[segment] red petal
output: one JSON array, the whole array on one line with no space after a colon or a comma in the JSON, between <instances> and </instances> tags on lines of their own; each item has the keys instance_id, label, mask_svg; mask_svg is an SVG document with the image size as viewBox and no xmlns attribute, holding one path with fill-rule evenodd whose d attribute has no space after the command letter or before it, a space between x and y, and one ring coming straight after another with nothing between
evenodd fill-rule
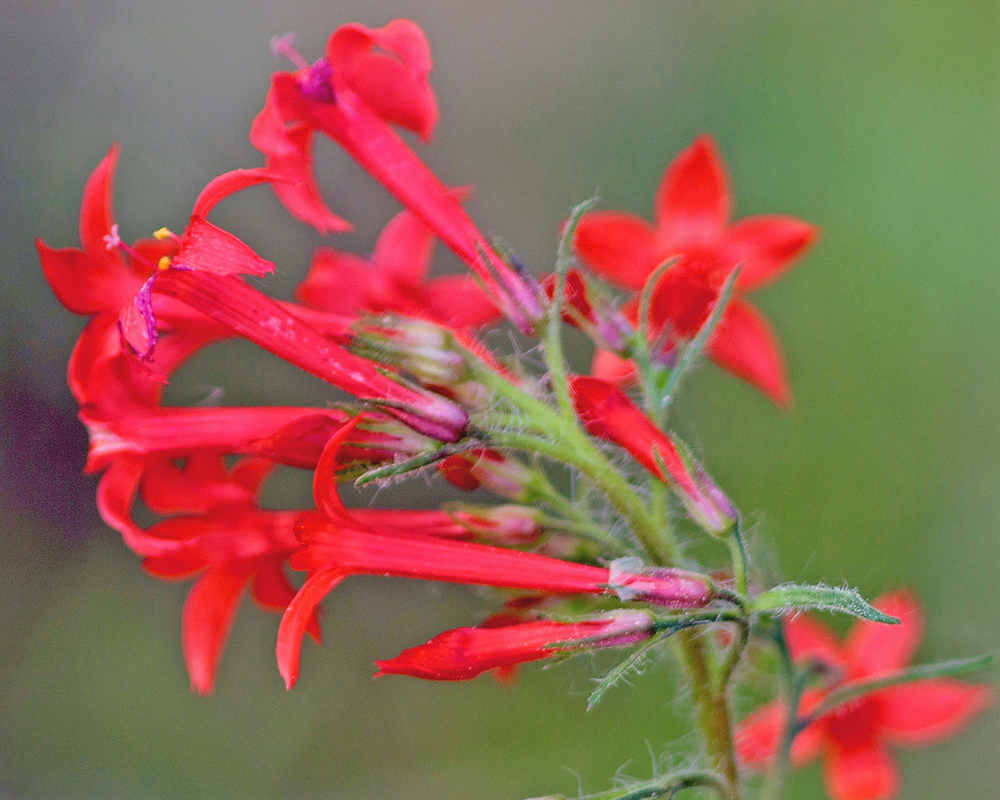
<instances>
[{"instance_id":1,"label":"red petal","mask_svg":"<svg viewBox=\"0 0 1000 800\"><path fill-rule=\"evenodd\" d=\"M277 177L275 173L267 169L239 169L224 173L209 182L198 196L194 205L192 216L206 218L210 212L221 200L230 195L245 188L262 183L274 181Z\"/></svg>"},{"instance_id":2,"label":"red petal","mask_svg":"<svg viewBox=\"0 0 1000 800\"><path fill-rule=\"evenodd\" d=\"M244 563L226 565L208 570L192 587L185 603L182 618L183 651L193 690L203 695L210 694L213 688L216 669L240 601L243 590L252 573L252 567Z\"/></svg>"},{"instance_id":3,"label":"red petal","mask_svg":"<svg viewBox=\"0 0 1000 800\"><path fill-rule=\"evenodd\" d=\"M272 96L283 118L300 119L324 132L340 145L354 160L404 205L426 222L440 239L477 274L491 292L504 302L506 311L516 320L524 320L526 314L536 317L540 313L540 305L516 270L504 263L462 208L455 194L447 189L396 133L347 88L340 92L336 103L312 102L304 97L294 75L279 73L273 77Z\"/></svg>"},{"instance_id":4,"label":"red petal","mask_svg":"<svg viewBox=\"0 0 1000 800\"><path fill-rule=\"evenodd\" d=\"M295 292L297 298L304 303L329 312L354 315L363 310L371 310L370 297L375 294L379 278L366 260L352 253L344 253L331 248L320 248L315 251L309 272Z\"/></svg>"},{"instance_id":5,"label":"red petal","mask_svg":"<svg viewBox=\"0 0 1000 800\"><path fill-rule=\"evenodd\" d=\"M167 541L149 535L135 524L131 517L131 509L143 471L143 464L141 459L123 456L114 460L99 482L97 493L97 506L103 520L111 527L120 532L126 545L138 555L147 556L163 555L176 551L177 542Z\"/></svg>"},{"instance_id":6,"label":"red petal","mask_svg":"<svg viewBox=\"0 0 1000 800\"><path fill-rule=\"evenodd\" d=\"M301 588L286 610L280 624L277 638L276 655L280 674L285 681L286 688L290 689L297 680L299 672L302 638L314 620L317 608L322 599L345 577L342 573L330 570L311 575Z\"/></svg>"},{"instance_id":7,"label":"red petal","mask_svg":"<svg viewBox=\"0 0 1000 800\"><path fill-rule=\"evenodd\" d=\"M886 800L895 796L898 790L898 773L892 757L878 742L871 741L857 748L842 748L835 742L829 743L824 760L824 780L827 792L833 800Z\"/></svg>"},{"instance_id":8,"label":"red petal","mask_svg":"<svg viewBox=\"0 0 1000 800\"><path fill-rule=\"evenodd\" d=\"M117 311L130 300L142 285L144 279L130 271L116 252L104 252L94 259L80 250L70 248L57 250L49 248L40 240L36 240L41 266L46 279L62 305L73 313L89 315L106 310Z\"/></svg>"},{"instance_id":9,"label":"red petal","mask_svg":"<svg viewBox=\"0 0 1000 800\"><path fill-rule=\"evenodd\" d=\"M208 222L201 217L193 216L190 223L183 236L181 246L173 260L173 266L192 269L219 275L241 274L264 275L274 271L274 264L260 257L248 246L235 236Z\"/></svg>"},{"instance_id":10,"label":"red petal","mask_svg":"<svg viewBox=\"0 0 1000 800\"><path fill-rule=\"evenodd\" d=\"M680 153L665 171L655 198L655 216L658 234L669 250L686 249L692 246L717 243L731 214L731 196L726 173L711 137L703 135L698 137L690 147Z\"/></svg>"},{"instance_id":11,"label":"red petal","mask_svg":"<svg viewBox=\"0 0 1000 800\"><path fill-rule=\"evenodd\" d=\"M282 140L283 146L272 150L264 150L266 167L282 177L272 183L272 189L280 201L291 214L301 221L314 227L322 234L352 230L351 224L331 211L325 203L314 178L312 151L312 141L313 131L304 125L294 125L284 132Z\"/></svg>"},{"instance_id":12,"label":"red petal","mask_svg":"<svg viewBox=\"0 0 1000 800\"><path fill-rule=\"evenodd\" d=\"M611 352L599 349L595 351L591 367L591 373L594 377L626 387L635 381L637 374L636 365L630 360L623 359Z\"/></svg>"},{"instance_id":13,"label":"red petal","mask_svg":"<svg viewBox=\"0 0 1000 800\"><path fill-rule=\"evenodd\" d=\"M392 218L387 224L378 238L371 260L376 269L389 280L408 286L418 286L424 279L429 268L435 240L432 232L425 222L408 210L404 210Z\"/></svg>"},{"instance_id":14,"label":"red petal","mask_svg":"<svg viewBox=\"0 0 1000 800\"><path fill-rule=\"evenodd\" d=\"M792 659L798 662L812 661L822 665L843 668L845 665L840 643L831 631L824 625L807 614L798 614L783 622L785 636Z\"/></svg>"},{"instance_id":15,"label":"red petal","mask_svg":"<svg viewBox=\"0 0 1000 800\"><path fill-rule=\"evenodd\" d=\"M719 365L758 388L778 406L784 408L790 403L791 396L786 377L783 357L776 337L765 319L751 304L737 298L731 301L711 339L708 348L709 354Z\"/></svg>"},{"instance_id":16,"label":"red petal","mask_svg":"<svg viewBox=\"0 0 1000 800\"><path fill-rule=\"evenodd\" d=\"M845 652L851 678L866 678L902 669L910 663L918 648L923 632L923 615L915 598L906 589L878 597L872 605L885 613L900 619L900 625L888 625L860 620L852 628L845 642Z\"/></svg>"},{"instance_id":17,"label":"red petal","mask_svg":"<svg viewBox=\"0 0 1000 800\"><path fill-rule=\"evenodd\" d=\"M660 259L660 248L657 234L649 223L634 215L617 212L591 212L582 217L575 232L574 247L579 258L594 271L621 287L634 290L641 289L650 273L656 268Z\"/></svg>"},{"instance_id":18,"label":"red petal","mask_svg":"<svg viewBox=\"0 0 1000 800\"><path fill-rule=\"evenodd\" d=\"M253 595L255 600L269 610L282 612L291 602L296 592L282 569L282 563L275 560L270 560L265 562L257 572L253 580ZM319 625L318 616L314 610L306 630L318 645L321 640L321 634Z\"/></svg>"},{"instance_id":19,"label":"red petal","mask_svg":"<svg viewBox=\"0 0 1000 800\"><path fill-rule=\"evenodd\" d=\"M778 752L782 730L785 723L786 711L781 702L773 701L757 709L746 717L738 726L735 732L735 741L738 759L743 767L757 771L765 771Z\"/></svg>"},{"instance_id":20,"label":"red petal","mask_svg":"<svg viewBox=\"0 0 1000 800\"><path fill-rule=\"evenodd\" d=\"M84 189L80 213L80 237L84 252L97 260L115 264L115 271L125 271L124 260L118 249L108 250L104 237L111 234L111 230L114 223L113 204L113 185L120 147L116 142L111 147L108 153L89 177Z\"/></svg>"},{"instance_id":21,"label":"red petal","mask_svg":"<svg viewBox=\"0 0 1000 800\"><path fill-rule=\"evenodd\" d=\"M462 328L477 328L498 320L502 314L490 299L478 281L467 275L455 275L437 278L425 284L423 293L426 299L427 309L433 318L451 327Z\"/></svg>"},{"instance_id":22,"label":"red petal","mask_svg":"<svg viewBox=\"0 0 1000 800\"><path fill-rule=\"evenodd\" d=\"M931 679L889 688L877 694L880 707L879 727L889 740L895 743L911 745L929 744L951 736L966 725L973 717L992 704L993 687L982 685L972 685L950 679Z\"/></svg>"},{"instance_id":23,"label":"red petal","mask_svg":"<svg viewBox=\"0 0 1000 800\"><path fill-rule=\"evenodd\" d=\"M761 771L765 770L777 753L786 719L786 710L779 701L773 701L757 709L749 715L738 725L735 735L737 753L740 763L750 769ZM823 728L817 725L809 725L794 738L791 754L792 763L796 766L801 766L809 762L819 754L823 739ZM803 707L808 709L809 703L804 701Z\"/></svg>"},{"instance_id":24,"label":"red petal","mask_svg":"<svg viewBox=\"0 0 1000 800\"><path fill-rule=\"evenodd\" d=\"M774 215L752 217L741 220L727 229L720 250L720 258L724 264L741 265L737 288L742 291L748 291L771 282L792 266L795 260L807 250L818 238L819 232L817 228L794 217Z\"/></svg>"},{"instance_id":25,"label":"red petal","mask_svg":"<svg viewBox=\"0 0 1000 800\"><path fill-rule=\"evenodd\" d=\"M409 20L397 19L382 28L371 29L359 24L350 24L339 27L330 37L327 47L327 57L334 69L334 81L348 84L383 120L419 133L423 140L429 140L437 120L438 112L436 100L427 78L432 66L430 49L421 28Z\"/></svg>"}]
</instances>

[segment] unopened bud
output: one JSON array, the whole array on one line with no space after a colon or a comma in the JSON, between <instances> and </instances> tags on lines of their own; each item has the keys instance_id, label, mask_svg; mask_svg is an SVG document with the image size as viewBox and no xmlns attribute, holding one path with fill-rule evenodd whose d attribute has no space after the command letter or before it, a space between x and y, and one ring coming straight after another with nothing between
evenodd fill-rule
<instances>
[{"instance_id":1,"label":"unopened bud","mask_svg":"<svg viewBox=\"0 0 1000 800\"><path fill-rule=\"evenodd\" d=\"M440 463L439 468L446 479L454 485L462 489L473 490L484 487L500 495L516 501L522 501L528 498L529 488L535 478L533 470L515 459L509 458L496 450L480 449L450 456Z\"/></svg>"},{"instance_id":2,"label":"unopened bud","mask_svg":"<svg viewBox=\"0 0 1000 800\"><path fill-rule=\"evenodd\" d=\"M513 504L494 506L476 506L464 504L454 504L448 509L456 520L468 530L476 539L506 547L518 547L532 544L537 541L543 529L541 512L531 507Z\"/></svg>"},{"instance_id":3,"label":"unopened bud","mask_svg":"<svg viewBox=\"0 0 1000 800\"><path fill-rule=\"evenodd\" d=\"M386 317L378 321L361 323L356 330L358 335L354 349L359 355L395 365L409 372L422 383L449 386L458 384L468 377L468 372L461 352L451 331L444 327L425 320L397 317Z\"/></svg>"}]
</instances>

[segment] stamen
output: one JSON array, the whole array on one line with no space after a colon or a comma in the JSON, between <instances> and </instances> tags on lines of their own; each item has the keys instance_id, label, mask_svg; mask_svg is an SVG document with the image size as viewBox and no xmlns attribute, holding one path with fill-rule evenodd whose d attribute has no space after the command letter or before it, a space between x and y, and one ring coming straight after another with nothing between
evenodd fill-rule
<instances>
[{"instance_id":1,"label":"stamen","mask_svg":"<svg viewBox=\"0 0 1000 800\"><path fill-rule=\"evenodd\" d=\"M156 239L161 240L169 238L170 239L179 245L182 245L182 238L165 227L162 227L154 232L153 235Z\"/></svg>"},{"instance_id":2,"label":"stamen","mask_svg":"<svg viewBox=\"0 0 1000 800\"><path fill-rule=\"evenodd\" d=\"M148 259L143 256L133 248L122 241L119 235L119 225L115 222L111 227L110 234L103 237L107 250L119 249L132 259L146 266L152 271L155 267Z\"/></svg>"},{"instance_id":3,"label":"stamen","mask_svg":"<svg viewBox=\"0 0 1000 800\"><path fill-rule=\"evenodd\" d=\"M111 232L103 237L103 241L105 242L107 250L112 250L122 245L122 242L119 236L119 225L115 222L111 227Z\"/></svg>"},{"instance_id":4,"label":"stamen","mask_svg":"<svg viewBox=\"0 0 1000 800\"><path fill-rule=\"evenodd\" d=\"M270 44L272 54L275 58L284 57L290 60L299 70L309 70L309 63L302 57L294 47L295 37L294 33L289 32L283 35L272 37Z\"/></svg>"}]
</instances>

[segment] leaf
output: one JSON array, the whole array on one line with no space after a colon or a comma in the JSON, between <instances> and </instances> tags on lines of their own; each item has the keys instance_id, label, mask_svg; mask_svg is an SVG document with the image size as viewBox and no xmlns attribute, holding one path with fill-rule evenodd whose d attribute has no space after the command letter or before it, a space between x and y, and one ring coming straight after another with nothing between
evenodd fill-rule
<instances>
[{"instance_id":1,"label":"leaf","mask_svg":"<svg viewBox=\"0 0 1000 800\"><path fill-rule=\"evenodd\" d=\"M658 643L660 637L653 637L638 647L625 659L601 678L596 681L597 685L588 698L587 711L592 710L601 700L606 692L616 685L626 680L629 673L641 674L644 660L647 656L650 649Z\"/></svg>"},{"instance_id":2,"label":"leaf","mask_svg":"<svg viewBox=\"0 0 1000 800\"><path fill-rule=\"evenodd\" d=\"M793 610L814 609L845 613L861 619L888 624L898 624L899 620L880 611L869 603L854 589L821 585L804 585L789 583L771 588L752 599L748 609L750 613L770 611L779 613Z\"/></svg>"}]
</instances>

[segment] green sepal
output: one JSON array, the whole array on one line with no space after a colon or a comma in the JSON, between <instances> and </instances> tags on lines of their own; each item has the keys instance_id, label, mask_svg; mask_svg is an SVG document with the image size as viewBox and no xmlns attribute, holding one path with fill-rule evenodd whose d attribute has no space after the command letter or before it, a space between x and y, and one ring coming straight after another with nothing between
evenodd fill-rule
<instances>
[{"instance_id":1,"label":"green sepal","mask_svg":"<svg viewBox=\"0 0 1000 800\"><path fill-rule=\"evenodd\" d=\"M749 602L748 613L767 612L778 613L811 609L845 613L861 619L887 624L898 624L899 620L880 611L865 600L856 589L835 587L823 585L804 585L787 583L772 588L758 595Z\"/></svg>"}]
</instances>

